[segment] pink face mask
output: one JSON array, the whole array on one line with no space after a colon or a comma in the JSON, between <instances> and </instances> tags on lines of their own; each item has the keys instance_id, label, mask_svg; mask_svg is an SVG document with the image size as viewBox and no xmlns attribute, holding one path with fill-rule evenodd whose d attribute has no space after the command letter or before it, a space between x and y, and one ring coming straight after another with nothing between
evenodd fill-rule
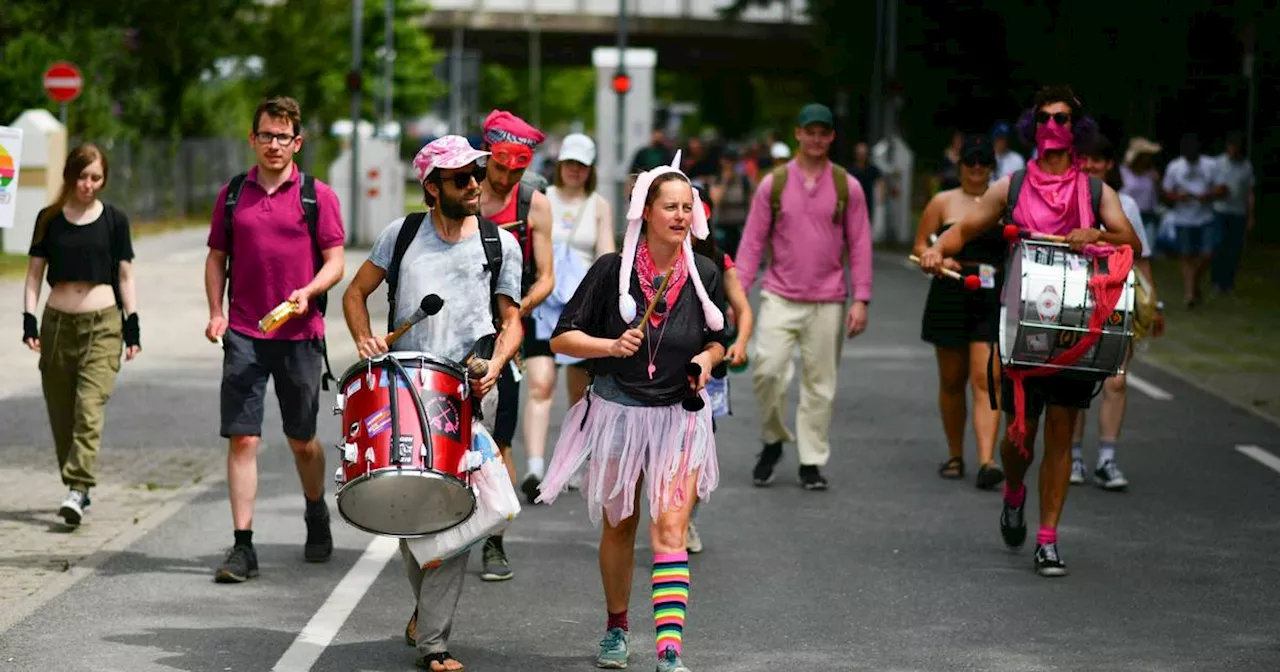
<instances>
[{"instance_id":1,"label":"pink face mask","mask_svg":"<svg viewBox=\"0 0 1280 672\"><path fill-rule=\"evenodd\" d=\"M1036 135L1037 150L1041 153L1048 151L1059 151L1069 149L1073 142L1073 136L1070 129L1057 123L1053 118L1037 126Z\"/></svg>"}]
</instances>

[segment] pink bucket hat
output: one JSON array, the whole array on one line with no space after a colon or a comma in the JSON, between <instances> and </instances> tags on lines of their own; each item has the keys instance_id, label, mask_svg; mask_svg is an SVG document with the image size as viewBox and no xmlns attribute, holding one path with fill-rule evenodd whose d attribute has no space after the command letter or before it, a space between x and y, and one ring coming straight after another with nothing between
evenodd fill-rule
<instances>
[{"instance_id":1,"label":"pink bucket hat","mask_svg":"<svg viewBox=\"0 0 1280 672\"><path fill-rule=\"evenodd\" d=\"M413 161L413 165L417 173L419 182L424 182L433 170L444 170L465 167L478 159L490 155L487 151L474 149L464 137L456 135L445 135L427 144L418 152Z\"/></svg>"}]
</instances>

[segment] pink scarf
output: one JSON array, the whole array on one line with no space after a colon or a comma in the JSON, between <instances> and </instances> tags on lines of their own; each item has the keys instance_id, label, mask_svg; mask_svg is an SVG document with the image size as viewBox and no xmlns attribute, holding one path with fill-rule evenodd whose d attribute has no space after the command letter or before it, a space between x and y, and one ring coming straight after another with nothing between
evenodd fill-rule
<instances>
[{"instance_id":1,"label":"pink scarf","mask_svg":"<svg viewBox=\"0 0 1280 672\"><path fill-rule=\"evenodd\" d=\"M1072 166L1061 175L1052 175L1041 169L1037 160L1030 161L1026 168L1026 177L1013 214L1014 222L1020 227L1035 232L1056 235L1064 235L1076 228L1088 228L1094 225L1089 189L1088 176L1078 168L1073 158Z\"/></svg>"},{"instance_id":2,"label":"pink scarf","mask_svg":"<svg viewBox=\"0 0 1280 672\"><path fill-rule=\"evenodd\" d=\"M652 260L646 240L641 239L637 248L635 268L645 300L645 310L658 291L654 281L659 272ZM659 326L667 313L671 310L688 275L683 255L677 255L675 263L671 270L672 276L667 285L665 296L667 310L661 315L656 307L650 318L650 322L653 327ZM657 284L661 284L660 279Z\"/></svg>"}]
</instances>

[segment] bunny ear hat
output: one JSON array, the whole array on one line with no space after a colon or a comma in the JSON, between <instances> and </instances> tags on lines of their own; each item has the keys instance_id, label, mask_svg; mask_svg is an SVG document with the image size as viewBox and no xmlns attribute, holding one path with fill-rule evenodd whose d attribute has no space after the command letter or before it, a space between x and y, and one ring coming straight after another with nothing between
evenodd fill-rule
<instances>
[{"instance_id":1,"label":"bunny ear hat","mask_svg":"<svg viewBox=\"0 0 1280 672\"><path fill-rule=\"evenodd\" d=\"M666 173L677 173L688 182L688 177L679 168L682 153L678 150L670 166L660 166L640 174L633 188L626 217L628 222L621 259L622 264L619 276L619 309L621 316L628 324L633 323L637 316L637 304L629 292L634 261L639 240L646 197L655 178ZM718 307L710 300L697 269L691 240L687 235L683 243L683 256L701 306L707 326L714 332L724 329L724 316ZM702 241L711 233L698 191L693 188L692 234Z\"/></svg>"}]
</instances>

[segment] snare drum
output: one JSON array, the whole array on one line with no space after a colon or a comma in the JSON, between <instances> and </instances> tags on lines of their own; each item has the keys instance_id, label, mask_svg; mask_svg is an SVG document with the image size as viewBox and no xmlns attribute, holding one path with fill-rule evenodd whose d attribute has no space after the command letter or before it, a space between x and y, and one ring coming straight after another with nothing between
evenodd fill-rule
<instances>
[{"instance_id":1,"label":"snare drum","mask_svg":"<svg viewBox=\"0 0 1280 672\"><path fill-rule=\"evenodd\" d=\"M1133 334L1135 272L1131 268L1116 308L1104 323L1100 337L1075 363L1066 365L1048 364L1049 360L1078 343L1087 333L1095 304L1087 283L1094 274L1094 259L1074 252L1063 243L1023 240L1012 246L1007 263L999 328L1000 361L1007 367L1049 367L1062 369L1062 375L1077 379L1097 381L1123 372ZM1101 270L1105 270L1109 257L1096 258Z\"/></svg>"},{"instance_id":2,"label":"snare drum","mask_svg":"<svg viewBox=\"0 0 1280 672\"><path fill-rule=\"evenodd\" d=\"M341 413L344 436L339 445L340 465L335 476L338 488L336 498L339 512L352 526L376 534L398 537L416 537L443 531L465 522L474 513L476 502L468 481L465 458L472 441L472 399L464 368L460 364L422 352L400 351L377 356L353 366L342 376L335 413ZM424 422L430 431L422 432Z\"/></svg>"}]
</instances>

